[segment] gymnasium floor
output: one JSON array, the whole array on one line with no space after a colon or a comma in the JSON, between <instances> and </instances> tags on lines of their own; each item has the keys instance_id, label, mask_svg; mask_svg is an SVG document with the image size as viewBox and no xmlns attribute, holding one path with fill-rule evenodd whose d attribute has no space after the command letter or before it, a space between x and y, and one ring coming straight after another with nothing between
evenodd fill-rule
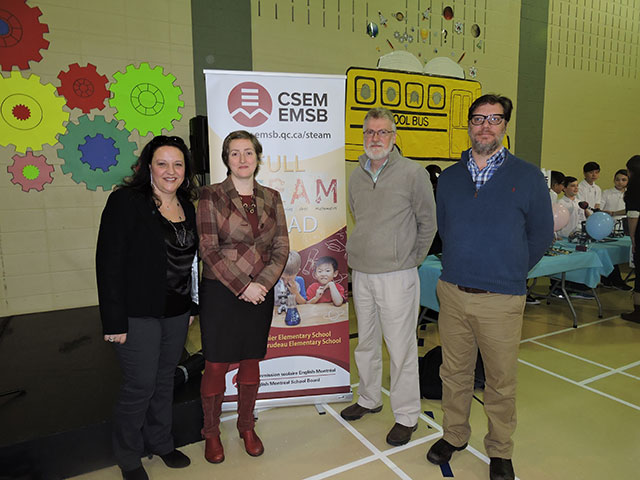
<instances>
[{"instance_id":1,"label":"gymnasium floor","mask_svg":"<svg viewBox=\"0 0 640 480\"><path fill-rule=\"evenodd\" d=\"M603 319L598 319L595 301L574 300L579 319L579 328L573 330L568 307L560 300L526 307L519 361L518 420L513 461L518 478L525 480L578 479L638 479L640 469L640 326L620 319L619 314L631 308L631 295L627 292L598 288L603 307ZM314 406L284 407L260 411L256 429L265 444L266 452L255 459L245 453L235 431L235 414L223 414L222 435L226 458L220 465L208 464L203 457L203 441L181 449L192 458L192 466L183 470L169 470L158 457L142 461L152 480L173 479L280 479L331 480L434 479L443 478L488 479L488 460L484 454L483 441L487 423L480 401L473 401L471 419L473 431L467 450L454 454L448 471L427 462L425 455L428 448L441 434L442 414L439 401L422 400L423 413L417 430L408 446L390 447L384 439L394 422L387 396L382 412L351 423L342 420L338 412L348 404L325 404L326 415L319 415ZM424 339L421 354L440 343L436 325L430 324L418 334ZM121 479L119 468L113 467L75 478L90 480ZM358 375L352 358L352 383L357 392ZM389 388L388 364L382 384ZM351 332L356 333L354 316L351 312ZM535 288L540 293L547 289L543 282ZM351 339L351 352L355 347L357 339Z\"/></svg>"}]
</instances>

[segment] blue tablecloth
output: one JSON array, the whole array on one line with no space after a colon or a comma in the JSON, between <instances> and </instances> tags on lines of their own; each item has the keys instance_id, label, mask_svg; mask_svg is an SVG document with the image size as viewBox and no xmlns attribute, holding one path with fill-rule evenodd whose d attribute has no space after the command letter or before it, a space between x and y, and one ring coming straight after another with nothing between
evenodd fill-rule
<instances>
[{"instance_id":1,"label":"blue tablecloth","mask_svg":"<svg viewBox=\"0 0 640 480\"><path fill-rule=\"evenodd\" d=\"M598 285L601 275L608 275L613 270L613 264L605 249L591 249L586 252L574 252L570 254L544 257L529 271L528 278L534 278L542 276L554 276L566 272L566 279L594 288ZM433 310L439 311L439 304L436 293L436 286L442 270L441 261L434 255L427 257L418 270L420 281L420 304ZM575 244L567 244L562 247L571 250L575 249Z\"/></svg>"},{"instance_id":2,"label":"blue tablecloth","mask_svg":"<svg viewBox=\"0 0 640 480\"><path fill-rule=\"evenodd\" d=\"M588 245L588 249L596 252L601 259L605 259L602 263L607 263L609 262L613 265L628 264L630 259L631 244L631 240L629 236L624 236L613 241L605 242L593 242ZM565 241L555 242L564 248L574 249L576 245Z\"/></svg>"}]
</instances>

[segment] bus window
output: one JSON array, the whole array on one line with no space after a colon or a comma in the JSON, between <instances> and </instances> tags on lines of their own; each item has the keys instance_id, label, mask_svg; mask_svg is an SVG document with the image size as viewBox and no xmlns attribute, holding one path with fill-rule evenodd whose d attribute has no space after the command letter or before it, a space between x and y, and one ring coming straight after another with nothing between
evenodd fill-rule
<instances>
[{"instance_id":1,"label":"bus window","mask_svg":"<svg viewBox=\"0 0 640 480\"><path fill-rule=\"evenodd\" d=\"M440 85L429 85L428 94L429 94L428 101L428 107L432 109L445 109L446 100L446 94L444 86Z\"/></svg>"},{"instance_id":2,"label":"bus window","mask_svg":"<svg viewBox=\"0 0 640 480\"><path fill-rule=\"evenodd\" d=\"M382 104L388 106L399 106L401 99L400 91L401 92L400 86L400 82L392 80L383 79L381 83L381 88Z\"/></svg>"},{"instance_id":3,"label":"bus window","mask_svg":"<svg viewBox=\"0 0 640 480\"><path fill-rule=\"evenodd\" d=\"M367 77L356 77L355 82L355 88L356 102L363 104L374 104L376 101L376 83L375 79Z\"/></svg>"},{"instance_id":4,"label":"bus window","mask_svg":"<svg viewBox=\"0 0 640 480\"><path fill-rule=\"evenodd\" d=\"M407 107L412 108L420 108L423 106L424 88L422 84L411 82L407 82L405 86L405 103Z\"/></svg>"}]
</instances>

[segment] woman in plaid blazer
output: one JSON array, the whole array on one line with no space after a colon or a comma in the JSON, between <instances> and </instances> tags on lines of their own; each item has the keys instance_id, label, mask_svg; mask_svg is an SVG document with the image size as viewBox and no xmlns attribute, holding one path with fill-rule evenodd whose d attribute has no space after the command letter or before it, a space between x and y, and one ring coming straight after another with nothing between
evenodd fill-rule
<instances>
[{"instance_id":1,"label":"woman in plaid blazer","mask_svg":"<svg viewBox=\"0 0 640 480\"><path fill-rule=\"evenodd\" d=\"M259 386L259 361L265 356L274 305L273 287L279 278L288 258L289 244L285 215L279 192L256 183L254 178L258 170L262 147L255 136L245 131L237 131L229 134L223 142L222 159L228 171L227 179L220 183L206 187L202 191L197 212L197 225L199 234L201 255L204 265L200 296L201 302L200 320L204 355L206 360L201 392L204 417L205 457L211 464L224 461L224 452L220 440L219 421L225 388L225 376L231 363L239 363L238 383L238 415L237 426L247 452L253 456L260 456L265 448L255 432L253 412Z\"/></svg>"}]
</instances>

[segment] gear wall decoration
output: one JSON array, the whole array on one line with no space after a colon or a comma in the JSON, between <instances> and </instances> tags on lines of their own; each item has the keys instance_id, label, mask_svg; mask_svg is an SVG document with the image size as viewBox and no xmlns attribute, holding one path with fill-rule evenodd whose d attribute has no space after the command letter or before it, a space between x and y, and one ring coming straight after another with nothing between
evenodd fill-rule
<instances>
[{"instance_id":1,"label":"gear wall decoration","mask_svg":"<svg viewBox=\"0 0 640 480\"><path fill-rule=\"evenodd\" d=\"M42 23L37 19L43 14L38 7L30 7L26 5L26 0L2 0L0 7L0 63L2 71L11 71L14 65L22 70L29 69L29 60L38 62L43 59L40 50L48 48L50 42L43 38L44 33L49 33L48 25Z\"/></svg>"},{"instance_id":2,"label":"gear wall decoration","mask_svg":"<svg viewBox=\"0 0 640 480\"><path fill-rule=\"evenodd\" d=\"M67 127L67 133L60 137L59 141L64 147L58 151L58 156L65 161L61 166L62 170L65 174L71 174L71 178L78 184L85 182L87 189L95 191L99 185L105 191L111 190L114 185L121 183L124 178L132 174L132 166L136 160L135 151L138 145L128 140L131 133L125 129L118 129L116 119L108 122L101 116L97 116L91 121L86 114L78 118L78 124L69 123ZM85 151L88 155L93 150L91 146L99 134L103 139L114 139L112 146L115 159L97 162L89 158L83 158ZM109 164L107 171L102 170L105 164ZM100 148L104 153L109 148ZM89 148L85 147L86 142L90 144Z\"/></svg>"},{"instance_id":3,"label":"gear wall decoration","mask_svg":"<svg viewBox=\"0 0 640 480\"><path fill-rule=\"evenodd\" d=\"M91 170L99 169L106 173L112 166L117 165L116 158L119 152L115 145L115 140L112 138L106 138L100 133L93 137L86 136L84 144L77 146L82 153L81 162L89 164Z\"/></svg>"},{"instance_id":4,"label":"gear wall decoration","mask_svg":"<svg viewBox=\"0 0 640 480\"><path fill-rule=\"evenodd\" d=\"M109 88L114 96L109 100L109 104L117 109L115 116L118 120L124 120L127 128L132 131L136 128L141 136L146 136L150 131L155 135L161 135L162 129L173 130L173 120L179 120L183 117L179 112L179 108L185 105L179 98L182 93L181 88L172 84L177 78L171 74L164 75L162 66L157 66L151 69L148 63L142 63L138 69L133 65L127 66L125 73L118 72L114 74L115 83L111 84Z\"/></svg>"},{"instance_id":5,"label":"gear wall decoration","mask_svg":"<svg viewBox=\"0 0 640 480\"><path fill-rule=\"evenodd\" d=\"M105 106L104 100L109 97L109 92L106 87L108 80L106 76L97 74L96 66L89 63L85 67L81 67L76 63L69 66L68 72L61 71L57 78L61 81L61 85L57 90L59 94L65 96L68 108L79 108L85 113L89 113L91 109L96 108L101 111Z\"/></svg>"},{"instance_id":6,"label":"gear wall decoration","mask_svg":"<svg viewBox=\"0 0 640 480\"><path fill-rule=\"evenodd\" d=\"M7 171L12 174L11 182L17 185L21 185L22 191L27 192L33 189L40 191L44 190L44 185L54 182L51 174L54 170L53 166L47 163L44 155L34 156L32 152L28 152L23 156L17 154L12 157L14 161L12 165L7 167Z\"/></svg>"},{"instance_id":7,"label":"gear wall decoration","mask_svg":"<svg viewBox=\"0 0 640 480\"><path fill-rule=\"evenodd\" d=\"M56 135L66 132L64 122L68 121L69 113L63 110L65 103L64 98L56 96L56 88L51 84L41 84L39 76L32 74L29 78L24 78L19 71L13 71L8 79L0 76L0 146L14 145L18 152L23 153L29 148L35 151L41 150L44 144L53 145L57 143Z\"/></svg>"}]
</instances>

